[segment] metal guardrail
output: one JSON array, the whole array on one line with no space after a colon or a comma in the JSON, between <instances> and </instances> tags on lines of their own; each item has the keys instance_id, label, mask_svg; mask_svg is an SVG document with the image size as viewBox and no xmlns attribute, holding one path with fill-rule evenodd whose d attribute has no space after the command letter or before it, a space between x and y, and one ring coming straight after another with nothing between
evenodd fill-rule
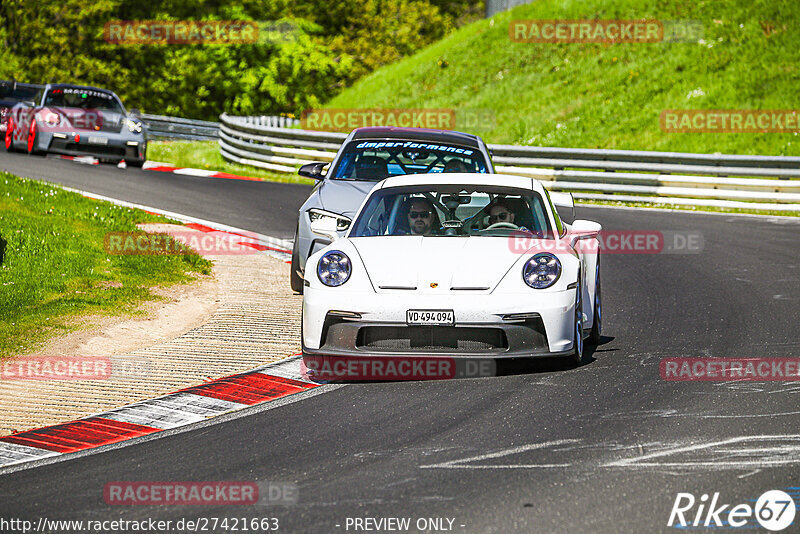
<instances>
[{"instance_id":1,"label":"metal guardrail","mask_svg":"<svg viewBox=\"0 0 800 534\"><path fill-rule=\"evenodd\" d=\"M153 139L215 140L217 140L220 127L219 122L188 119L177 117L147 114L143 114L142 118L148 133L148 138ZM250 116L242 118L242 125L251 125L255 127L265 127L288 128L300 123L297 119L279 116Z\"/></svg>"},{"instance_id":2,"label":"metal guardrail","mask_svg":"<svg viewBox=\"0 0 800 534\"><path fill-rule=\"evenodd\" d=\"M141 116L146 129L148 139L173 139L196 140L216 140L219 127L219 123L215 122L189 119L167 116L144 114Z\"/></svg>"},{"instance_id":3,"label":"metal guardrail","mask_svg":"<svg viewBox=\"0 0 800 534\"><path fill-rule=\"evenodd\" d=\"M541 181L551 191L571 191L576 199L596 199L767 210L800 211L800 157L761 156L535 147L507 145L489 145L497 172L531 177ZM300 165L314 161L331 161L347 134L262 126L245 118L222 114L220 118L219 143L221 155L228 160L277 172L294 173Z\"/></svg>"},{"instance_id":4,"label":"metal guardrail","mask_svg":"<svg viewBox=\"0 0 800 534\"><path fill-rule=\"evenodd\" d=\"M300 121L293 118L281 116L267 116L264 115L260 116L253 116L237 117L245 124L249 124L257 126L287 128L298 125Z\"/></svg>"}]
</instances>

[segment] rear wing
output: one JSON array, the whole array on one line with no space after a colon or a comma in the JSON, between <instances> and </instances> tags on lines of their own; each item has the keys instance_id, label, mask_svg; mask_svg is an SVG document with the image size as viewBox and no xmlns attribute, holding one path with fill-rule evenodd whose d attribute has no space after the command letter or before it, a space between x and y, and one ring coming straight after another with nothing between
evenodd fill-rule
<instances>
[{"instance_id":1,"label":"rear wing","mask_svg":"<svg viewBox=\"0 0 800 534\"><path fill-rule=\"evenodd\" d=\"M575 220L575 208L572 193L566 192L557 192L549 191L550 198L559 211L559 216L565 220L568 213L571 217L569 223Z\"/></svg>"}]
</instances>

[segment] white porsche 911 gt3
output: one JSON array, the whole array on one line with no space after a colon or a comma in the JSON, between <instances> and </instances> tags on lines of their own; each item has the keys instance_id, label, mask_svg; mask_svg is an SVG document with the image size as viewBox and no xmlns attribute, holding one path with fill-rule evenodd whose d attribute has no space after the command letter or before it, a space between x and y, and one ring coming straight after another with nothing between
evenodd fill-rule
<instances>
[{"instance_id":1,"label":"white porsche 911 gt3","mask_svg":"<svg viewBox=\"0 0 800 534\"><path fill-rule=\"evenodd\" d=\"M337 240L309 257L306 268L302 318L302 349L304 357L447 357L487 358L542 356L569 356L579 364L585 363L584 339L597 343L600 337L602 311L597 236L601 228L597 223L578 219L570 225L562 222L550 197L564 196L546 191L538 181L519 176L458 173L395 176L378 183L363 202L346 237ZM334 239L337 235L334 221L323 218L312 223L312 232Z\"/></svg>"}]
</instances>

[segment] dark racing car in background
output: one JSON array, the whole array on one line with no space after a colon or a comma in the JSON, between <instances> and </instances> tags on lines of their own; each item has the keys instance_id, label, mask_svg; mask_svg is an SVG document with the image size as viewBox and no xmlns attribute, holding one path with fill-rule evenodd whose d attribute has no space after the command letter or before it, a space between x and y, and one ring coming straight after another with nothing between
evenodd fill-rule
<instances>
[{"instance_id":1,"label":"dark racing car in background","mask_svg":"<svg viewBox=\"0 0 800 534\"><path fill-rule=\"evenodd\" d=\"M4 145L7 151L26 150L29 154L44 153L54 153L73 156L94 156L102 161L115 162L125 161L127 165L141 166L146 158L146 142L144 126L141 120L126 110L116 94L101 88L63 84L49 84L38 90L30 100L17 103L9 112L7 122L8 126L4 136Z\"/></svg>"},{"instance_id":2,"label":"dark racing car in background","mask_svg":"<svg viewBox=\"0 0 800 534\"><path fill-rule=\"evenodd\" d=\"M18 82L13 80L2 80L0 83L0 135L4 135L6 130L8 114L13 106L22 101L32 101L37 93L45 87L43 85Z\"/></svg>"}]
</instances>

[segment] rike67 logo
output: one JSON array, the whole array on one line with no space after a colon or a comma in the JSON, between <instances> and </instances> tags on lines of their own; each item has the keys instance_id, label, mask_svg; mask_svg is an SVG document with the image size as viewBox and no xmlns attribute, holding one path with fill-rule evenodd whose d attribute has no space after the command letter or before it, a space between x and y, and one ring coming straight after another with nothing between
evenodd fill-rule
<instances>
[{"instance_id":1,"label":"rike67 logo","mask_svg":"<svg viewBox=\"0 0 800 534\"><path fill-rule=\"evenodd\" d=\"M719 492L715 492L709 502L709 494L703 494L698 500L692 493L678 493L673 505L667 525L676 528L707 527L747 528L751 529L761 527L769 531L776 532L784 530L793 524L796 513L796 505L794 499L786 492L779 490L771 490L765 492L755 501L755 505L745 504L725 504L721 501ZM794 494L799 488L789 488Z\"/></svg>"}]
</instances>

